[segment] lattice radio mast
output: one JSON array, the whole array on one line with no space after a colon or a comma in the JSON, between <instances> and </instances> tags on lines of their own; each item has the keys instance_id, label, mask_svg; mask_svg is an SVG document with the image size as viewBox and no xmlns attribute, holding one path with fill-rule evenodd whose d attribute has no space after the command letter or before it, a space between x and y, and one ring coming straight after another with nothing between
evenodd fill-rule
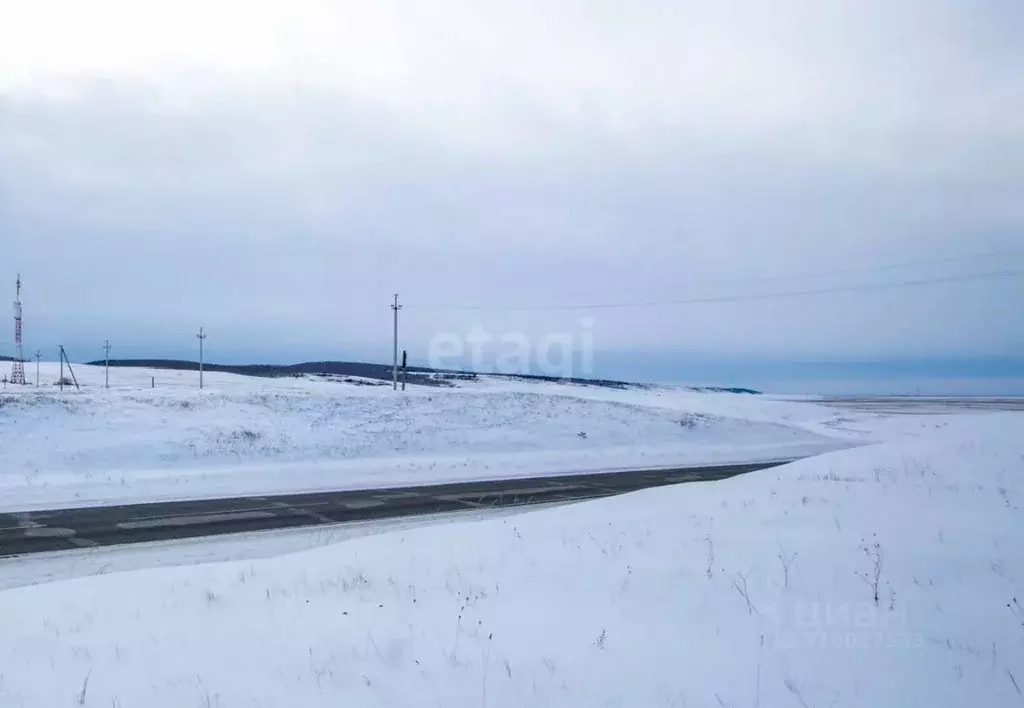
<instances>
[{"instance_id":1,"label":"lattice radio mast","mask_svg":"<svg viewBox=\"0 0 1024 708\"><path fill-rule=\"evenodd\" d=\"M18 274L16 284L16 299L14 303L15 333L15 359L12 366L11 383L24 385L26 382L25 378L22 336L22 306L20 300L20 293L21 285L20 274Z\"/></svg>"}]
</instances>

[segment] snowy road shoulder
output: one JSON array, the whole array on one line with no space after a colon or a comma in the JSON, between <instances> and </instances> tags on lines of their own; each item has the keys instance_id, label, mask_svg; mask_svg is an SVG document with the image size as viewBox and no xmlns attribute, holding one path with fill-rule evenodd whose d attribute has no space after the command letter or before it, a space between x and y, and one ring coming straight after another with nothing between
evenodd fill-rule
<instances>
[{"instance_id":1,"label":"snowy road shoulder","mask_svg":"<svg viewBox=\"0 0 1024 708\"><path fill-rule=\"evenodd\" d=\"M908 706L1016 705L1024 685L1024 611L1014 599L1024 596L1022 415L953 417L915 439L835 453L763 473L720 482L658 489L514 517L386 533L278 558L118 573L0 592L0 664L4 666L3 705L142 705L465 706L695 706Z\"/></svg>"}]
</instances>

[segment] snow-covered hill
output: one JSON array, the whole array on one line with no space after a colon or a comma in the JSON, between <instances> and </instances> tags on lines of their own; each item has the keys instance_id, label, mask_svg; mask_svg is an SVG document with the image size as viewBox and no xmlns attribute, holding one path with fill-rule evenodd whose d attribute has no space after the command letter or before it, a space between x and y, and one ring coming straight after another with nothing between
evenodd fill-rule
<instances>
[{"instance_id":1,"label":"snow-covered hill","mask_svg":"<svg viewBox=\"0 0 1024 708\"><path fill-rule=\"evenodd\" d=\"M644 466L690 465L785 459L836 449L871 438L869 428L849 427L835 411L812 403L774 400L765 397L670 388L618 389L487 377L449 389L411 388L405 392L322 377L267 379L219 373L206 375L206 387L200 392L197 372L111 368L111 389L105 389L103 367L75 367L81 391L51 385L60 376L57 364L43 364L40 387L12 387L0 397L0 509L15 511L44 507L400 485Z\"/></svg>"}]
</instances>

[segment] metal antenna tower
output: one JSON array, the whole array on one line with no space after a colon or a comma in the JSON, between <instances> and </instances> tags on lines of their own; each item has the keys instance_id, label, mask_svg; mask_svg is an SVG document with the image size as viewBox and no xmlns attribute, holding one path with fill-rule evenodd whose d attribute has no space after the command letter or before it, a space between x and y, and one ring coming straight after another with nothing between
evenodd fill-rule
<instances>
[{"instance_id":1,"label":"metal antenna tower","mask_svg":"<svg viewBox=\"0 0 1024 708\"><path fill-rule=\"evenodd\" d=\"M10 379L11 383L24 385L26 382L25 378L22 336L22 306L20 300L20 293L21 285L20 274L18 274L16 284L16 299L14 303L15 331L15 359L12 365L12 371Z\"/></svg>"}]
</instances>

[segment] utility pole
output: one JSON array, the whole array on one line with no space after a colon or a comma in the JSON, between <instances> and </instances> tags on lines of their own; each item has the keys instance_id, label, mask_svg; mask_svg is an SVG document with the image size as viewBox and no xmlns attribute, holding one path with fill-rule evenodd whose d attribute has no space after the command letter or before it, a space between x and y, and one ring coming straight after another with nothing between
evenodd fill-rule
<instances>
[{"instance_id":1,"label":"utility pole","mask_svg":"<svg viewBox=\"0 0 1024 708\"><path fill-rule=\"evenodd\" d=\"M109 340L106 340L104 345L105 353L105 388L109 389L109 355L111 347L112 346Z\"/></svg>"},{"instance_id":2,"label":"utility pole","mask_svg":"<svg viewBox=\"0 0 1024 708\"><path fill-rule=\"evenodd\" d=\"M400 295L394 294L394 304L390 306L393 309L394 317L393 352L393 390L398 390L398 314L402 307L398 301Z\"/></svg>"},{"instance_id":3,"label":"utility pole","mask_svg":"<svg viewBox=\"0 0 1024 708\"><path fill-rule=\"evenodd\" d=\"M61 376L60 381L61 387L61 391L63 391L63 383L64 379L63 374L63 365L66 363L76 389L80 391L80 387L78 383L69 359L63 346L61 345L59 349L61 360Z\"/></svg>"},{"instance_id":4,"label":"utility pole","mask_svg":"<svg viewBox=\"0 0 1024 708\"><path fill-rule=\"evenodd\" d=\"M200 353L199 365L200 381L200 389L203 389L203 343L207 335L204 334L203 327L200 327L200 332L195 336L199 339Z\"/></svg>"},{"instance_id":5,"label":"utility pole","mask_svg":"<svg viewBox=\"0 0 1024 708\"><path fill-rule=\"evenodd\" d=\"M36 386L38 389L40 382L40 369L41 351L37 349L37 352L35 353L35 357L37 360L36 382Z\"/></svg>"}]
</instances>

